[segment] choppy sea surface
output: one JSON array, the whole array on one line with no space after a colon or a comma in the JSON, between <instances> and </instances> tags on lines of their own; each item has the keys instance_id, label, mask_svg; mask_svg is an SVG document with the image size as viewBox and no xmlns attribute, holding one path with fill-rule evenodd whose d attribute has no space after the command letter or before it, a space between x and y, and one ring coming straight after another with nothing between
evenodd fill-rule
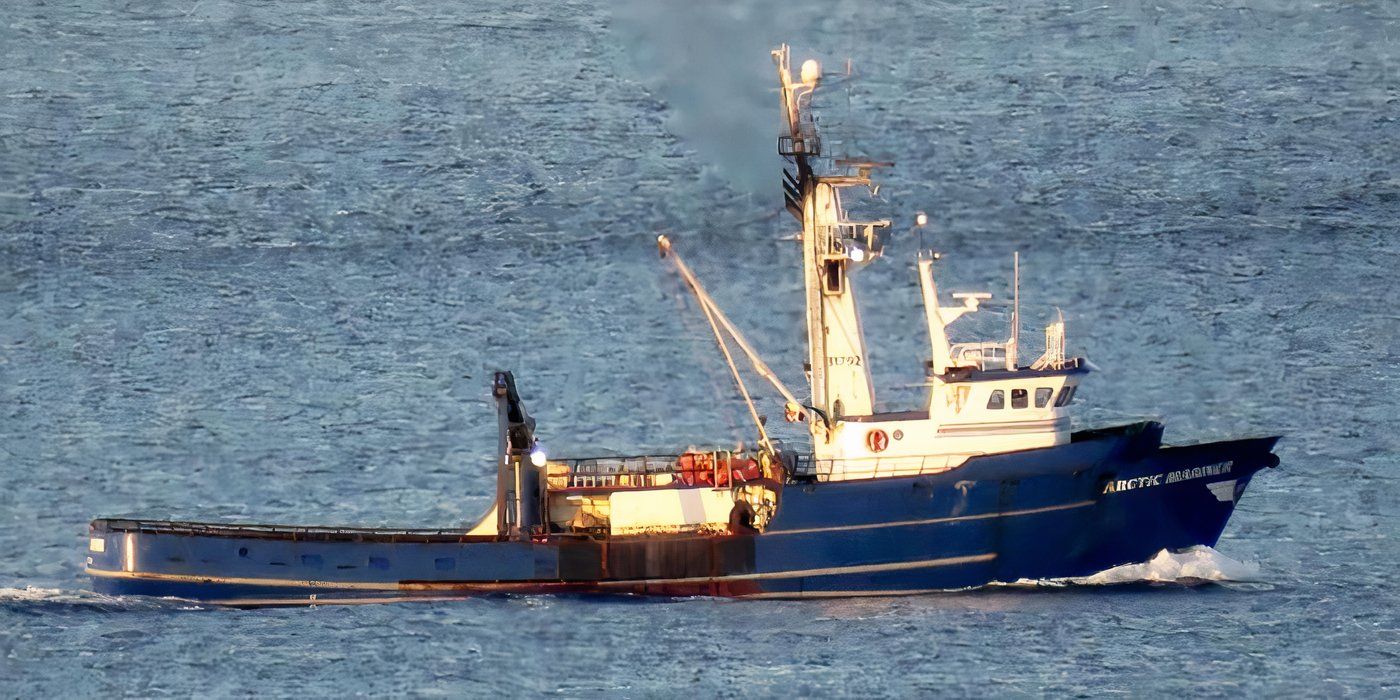
<instances>
[{"instance_id":1,"label":"choppy sea surface","mask_svg":"<svg viewBox=\"0 0 1400 700\"><path fill-rule=\"evenodd\" d=\"M267 2L15 2L0 4L0 696L607 696L1394 695L1400 692L1400 503L1396 476L1400 431L1400 9L1394 2L902 3ZM746 418L695 308L654 254L655 233L670 233L720 301L790 383L801 383L799 252L780 204L771 48L784 40L834 73L820 102L832 136L851 154L895 161L868 213L893 216L903 232L917 209L930 212L934 245L945 253L944 287L1006 293L1012 251L1021 251L1027 334L1063 308L1072 346L1102 368L1079 393L1081 427L1158 417L1175 443L1281 432L1281 467L1256 477L1218 547L1074 582L1033 582L910 598L783 602L488 597L451 603L255 611L210 610L180 602L96 597L81 572L88 519L116 515L313 524L453 526L475 518L489 501L495 426L486 387L492 368L512 368L553 453L632 453L743 439ZM858 277L881 408L898 409L919 401L923 351L909 234ZM962 330L969 336L1004 332L997 312Z\"/></svg>"}]
</instances>

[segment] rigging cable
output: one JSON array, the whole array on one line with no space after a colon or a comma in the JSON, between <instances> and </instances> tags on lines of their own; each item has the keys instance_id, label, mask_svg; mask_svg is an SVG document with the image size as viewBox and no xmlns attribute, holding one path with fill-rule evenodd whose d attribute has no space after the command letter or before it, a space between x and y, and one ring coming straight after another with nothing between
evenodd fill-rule
<instances>
[{"instance_id":1,"label":"rigging cable","mask_svg":"<svg viewBox=\"0 0 1400 700\"><path fill-rule=\"evenodd\" d=\"M745 402L758 431L761 445L765 452L771 453L773 449L765 428L764 423L758 413L751 397L747 390L718 325L716 323L712 310L707 306L702 304L703 309L735 382Z\"/></svg>"},{"instance_id":2,"label":"rigging cable","mask_svg":"<svg viewBox=\"0 0 1400 700\"><path fill-rule=\"evenodd\" d=\"M671 255L677 269L707 313L707 317L712 313L748 358L756 372L766 380L789 402L800 406L803 402L799 401L781 381L737 328L733 325L704 288L685 262L672 249L668 238L663 235L658 237L658 246L663 256Z\"/></svg>"}]
</instances>

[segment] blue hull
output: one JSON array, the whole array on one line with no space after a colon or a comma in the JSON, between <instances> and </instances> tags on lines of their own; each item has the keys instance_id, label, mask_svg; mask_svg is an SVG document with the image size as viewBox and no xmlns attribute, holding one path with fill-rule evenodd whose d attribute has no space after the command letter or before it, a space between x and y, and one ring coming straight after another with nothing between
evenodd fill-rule
<instances>
[{"instance_id":1,"label":"blue hull","mask_svg":"<svg viewBox=\"0 0 1400 700\"><path fill-rule=\"evenodd\" d=\"M565 534L527 542L467 535L461 530L381 530L248 526L124 520L94 520L88 569L97 592L118 595L172 596L229 605L282 605L449 598L500 592L803 597L904 594L979 586L990 582L1084 576L1121 564L1145 561L1159 551L1215 544L1253 474L1278 462L1271 453L1276 437L1161 448L1161 426L1152 423L1078 435L1069 445L976 458L951 471L935 475L824 483L787 483L774 521L760 534L591 538Z\"/></svg>"}]
</instances>

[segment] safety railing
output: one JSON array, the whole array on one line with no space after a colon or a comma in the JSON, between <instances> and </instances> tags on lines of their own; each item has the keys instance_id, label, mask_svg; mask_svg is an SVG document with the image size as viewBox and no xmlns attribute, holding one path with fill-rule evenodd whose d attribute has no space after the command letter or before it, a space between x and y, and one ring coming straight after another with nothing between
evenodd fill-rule
<instances>
[{"instance_id":1,"label":"safety railing","mask_svg":"<svg viewBox=\"0 0 1400 700\"><path fill-rule=\"evenodd\" d=\"M954 366L973 366L983 370L991 368L999 369L1005 367L1007 359L1007 349L1006 344L997 342L978 342L976 343L960 343L952 345L950 349L950 355Z\"/></svg>"},{"instance_id":2,"label":"safety railing","mask_svg":"<svg viewBox=\"0 0 1400 700\"><path fill-rule=\"evenodd\" d=\"M552 487L577 488L589 488L631 486L656 486L660 475L671 476L676 470L680 455L641 455L635 456L565 459L549 461L549 476ZM556 473L556 466L567 466L567 472L563 474Z\"/></svg>"},{"instance_id":3,"label":"safety railing","mask_svg":"<svg viewBox=\"0 0 1400 700\"><path fill-rule=\"evenodd\" d=\"M985 453L979 452L966 452L935 455L878 457L841 459L816 459L810 455L798 456L793 474L800 478L819 481L834 481L920 475L941 473L959 466L970 458Z\"/></svg>"},{"instance_id":4,"label":"safety railing","mask_svg":"<svg viewBox=\"0 0 1400 700\"><path fill-rule=\"evenodd\" d=\"M317 541L340 540L365 541L458 541L466 532L460 529L438 528L429 529L271 525L240 523L208 523L177 521L150 521L117 518L95 521L93 532L131 532L204 536L220 536L259 539L312 540Z\"/></svg>"},{"instance_id":5,"label":"safety railing","mask_svg":"<svg viewBox=\"0 0 1400 700\"><path fill-rule=\"evenodd\" d=\"M1048 325L1045 330L1045 350L1041 358L1031 365L1033 369L1049 369L1058 370L1065 367L1065 326L1063 321L1057 321Z\"/></svg>"},{"instance_id":6,"label":"safety railing","mask_svg":"<svg viewBox=\"0 0 1400 700\"><path fill-rule=\"evenodd\" d=\"M821 152L821 138L814 134L807 134L799 137L787 136L780 136L778 140L778 150L780 155L787 156L805 155L810 156L819 156Z\"/></svg>"},{"instance_id":7,"label":"safety railing","mask_svg":"<svg viewBox=\"0 0 1400 700\"><path fill-rule=\"evenodd\" d=\"M878 220L876 221L845 221L835 224L817 226L815 230L820 240L835 240L846 246L845 253L855 261L860 262L880 254L883 247L883 234L890 227L890 220Z\"/></svg>"},{"instance_id":8,"label":"safety railing","mask_svg":"<svg viewBox=\"0 0 1400 700\"><path fill-rule=\"evenodd\" d=\"M550 460L548 477L551 488L641 488L671 485L677 481L725 485L736 479L737 464L749 464L752 458L748 453L723 450L690 452L681 455L648 455L616 457L582 458ZM567 473L562 469L557 467L567 467Z\"/></svg>"},{"instance_id":9,"label":"safety railing","mask_svg":"<svg viewBox=\"0 0 1400 700\"><path fill-rule=\"evenodd\" d=\"M799 116L799 124L795 134L785 134L778 137L778 150L781 155L790 157L797 156L817 157L822 154L821 139L812 115L804 113Z\"/></svg>"}]
</instances>

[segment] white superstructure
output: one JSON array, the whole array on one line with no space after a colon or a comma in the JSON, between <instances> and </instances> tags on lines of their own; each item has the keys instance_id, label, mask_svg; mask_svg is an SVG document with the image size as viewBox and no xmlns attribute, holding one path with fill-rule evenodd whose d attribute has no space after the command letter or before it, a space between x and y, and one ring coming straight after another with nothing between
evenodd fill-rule
<instances>
[{"instance_id":1,"label":"white superstructure","mask_svg":"<svg viewBox=\"0 0 1400 700\"><path fill-rule=\"evenodd\" d=\"M952 343L947 328L964 315L976 312L990 294L954 294L955 304L943 305L935 279L936 253L921 251L918 270L930 347L928 404L911 411L874 414L875 397L851 271L878 258L891 221L850 221L842 204L842 194L853 187L872 188L870 170L885 164L825 157L815 120L806 108L822 77L815 60L803 64L798 82L792 77L787 46L773 52L780 79L785 126L778 150L788 160L784 185L788 210L801 222L808 344L807 374L811 392L804 411L789 410L789 419L806 414L813 440L812 471L827 480L878 477L942 471L959 465L970 456L1052 446L1069 441L1069 403L1088 363L1064 357L1064 321L1058 320L1046 328L1046 352L1030 366L1019 366L1019 298L1007 341ZM916 226L926 223L921 213Z\"/></svg>"}]
</instances>

